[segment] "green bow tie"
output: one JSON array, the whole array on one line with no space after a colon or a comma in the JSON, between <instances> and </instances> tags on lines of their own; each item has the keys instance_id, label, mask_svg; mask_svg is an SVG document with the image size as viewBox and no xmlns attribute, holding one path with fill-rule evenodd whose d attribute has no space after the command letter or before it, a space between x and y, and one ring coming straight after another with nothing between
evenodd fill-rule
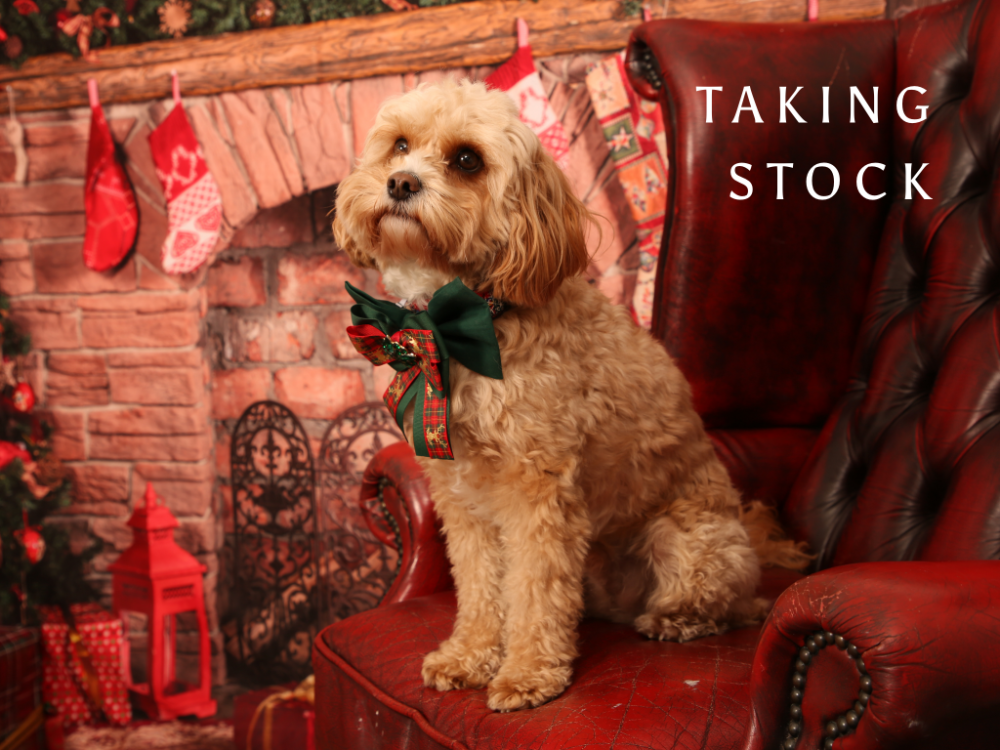
<instances>
[{"instance_id":1,"label":"green bow tie","mask_svg":"<svg viewBox=\"0 0 1000 750\"><path fill-rule=\"evenodd\" d=\"M389 301L376 299L345 282L346 289L356 303L351 309L353 325L346 330L356 349L376 365L389 364L397 373L383 397L401 429L405 410L415 397L413 435L416 455L444 459L453 459L449 436L450 407L448 401L450 386L448 365L451 357L478 374L495 379L503 379L499 347L492 324L492 306L482 297L468 288L457 278L434 293L426 311L407 310Z\"/></svg>"}]
</instances>

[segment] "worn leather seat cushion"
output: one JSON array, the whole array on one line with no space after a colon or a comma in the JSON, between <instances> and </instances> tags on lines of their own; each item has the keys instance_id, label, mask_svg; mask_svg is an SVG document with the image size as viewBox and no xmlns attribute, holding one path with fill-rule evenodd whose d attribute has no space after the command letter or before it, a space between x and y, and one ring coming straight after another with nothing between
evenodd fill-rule
<instances>
[{"instance_id":1,"label":"worn leather seat cushion","mask_svg":"<svg viewBox=\"0 0 1000 750\"><path fill-rule=\"evenodd\" d=\"M635 748L688 748L736 746L749 718L748 681L759 628L745 628L683 644L649 641L627 626L587 619L580 627L580 656L574 665L574 682L562 696L541 707L502 717L486 708L485 690L460 690L442 693L423 687L420 675L421 658L450 634L456 609L454 592L445 592L358 614L324 630L315 643L317 678L326 700L339 704L337 721L351 724L337 728L339 738L351 737L346 747L381 747L379 733L397 737L401 728L417 748L486 748L523 747L559 749L596 747ZM784 570L766 570L760 594L772 598L801 576Z\"/></svg>"}]
</instances>

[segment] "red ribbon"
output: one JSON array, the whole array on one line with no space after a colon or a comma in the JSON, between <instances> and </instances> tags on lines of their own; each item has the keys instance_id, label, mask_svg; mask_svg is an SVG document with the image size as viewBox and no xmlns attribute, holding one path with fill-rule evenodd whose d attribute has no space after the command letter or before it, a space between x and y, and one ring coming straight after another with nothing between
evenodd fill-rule
<instances>
[{"instance_id":1,"label":"red ribbon","mask_svg":"<svg viewBox=\"0 0 1000 750\"><path fill-rule=\"evenodd\" d=\"M404 396L423 373L425 382L421 424L423 440L426 445L428 457L453 459L447 431L448 400L444 392L440 368L441 358L431 330L404 329L388 335L373 325L364 324L348 326L347 334L357 350L376 366L395 362L407 365L406 369L398 370L382 398L399 424L402 416L398 412Z\"/></svg>"},{"instance_id":2,"label":"red ribbon","mask_svg":"<svg viewBox=\"0 0 1000 750\"><path fill-rule=\"evenodd\" d=\"M99 7L89 16L80 14L58 22L58 28L69 36L76 36L79 49L82 57L92 62L96 61L96 55L92 54L90 48L90 38L95 29L104 31L110 28L116 28L120 26L120 20L116 14L107 7ZM106 35L106 47L111 45L110 35Z\"/></svg>"}]
</instances>

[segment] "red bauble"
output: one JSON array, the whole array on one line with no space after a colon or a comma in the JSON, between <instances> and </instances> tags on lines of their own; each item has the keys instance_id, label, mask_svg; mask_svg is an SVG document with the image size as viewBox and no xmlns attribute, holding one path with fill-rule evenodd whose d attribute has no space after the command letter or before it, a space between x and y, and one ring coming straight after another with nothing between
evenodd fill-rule
<instances>
[{"instance_id":1,"label":"red bauble","mask_svg":"<svg viewBox=\"0 0 1000 750\"><path fill-rule=\"evenodd\" d=\"M10 405L13 410L23 414L30 413L34 407L36 402L36 396L31 386L28 383L22 382L17 384L12 393L10 399Z\"/></svg>"},{"instance_id":2,"label":"red bauble","mask_svg":"<svg viewBox=\"0 0 1000 750\"><path fill-rule=\"evenodd\" d=\"M31 564L36 564L43 558L46 548L45 541L40 532L40 527L30 527L27 523L27 512L23 510L22 515L24 523L24 529L14 530L14 537L25 547L25 554Z\"/></svg>"},{"instance_id":3,"label":"red bauble","mask_svg":"<svg viewBox=\"0 0 1000 750\"><path fill-rule=\"evenodd\" d=\"M44 539L41 535L39 527L31 527L24 530L20 540L24 546L26 556L31 564L36 564L41 560L44 555L46 547Z\"/></svg>"},{"instance_id":4,"label":"red bauble","mask_svg":"<svg viewBox=\"0 0 1000 750\"><path fill-rule=\"evenodd\" d=\"M0 441L0 470L4 470L15 458L20 458L23 464L28 464L32 460L30 455L27 451L12 443L7 441Z\"/></svg>"},{"instance_id":5,"label":"red bauble","mask_svg":"<svg viewBox=\"0 0 1000 750\"><path fill-rule=\"evenodd\" d=\"M11 35L4 43L4 53L7 57L9 59L13 60L20 56L24 49L24 44L21 38L16 35Z\"/></svg>"},{"instance_id":6,"label":"red bauble","mask_svg":"<svg viewBox=\"0 0 1000 750\"><path fill-rule=\"evenodd\" d=\"M32 0L14 0L13 4L21 16L33 14L34 13L39 13L39 6Z\"/></svg>"},{"instance_id":7,"label":"red bauble","mask_svg":"<svg viewBox=\"0 0 1000 750\"><path fill-rule=\"evenodd\" d=\"M257 0L251 6L249 14L249 21L254 28L267 28L273 25L276 12L276 6L273 0Z\"/></svg>"}]
</instances>

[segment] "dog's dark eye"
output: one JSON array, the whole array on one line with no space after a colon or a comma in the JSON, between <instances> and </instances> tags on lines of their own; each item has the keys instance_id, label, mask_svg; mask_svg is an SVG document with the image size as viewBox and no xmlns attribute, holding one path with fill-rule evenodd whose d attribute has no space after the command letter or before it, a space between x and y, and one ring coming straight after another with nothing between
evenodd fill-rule
<instances>
[{"instance_id":1,"label":"dog's dark eye","mask_svg":"<svg viewBox=\"0 0 1000 750\"><path fill-rule=\"evenodd\" d=\"M394 154L404 154L408 153L408 141L404 138L398 138L394 145Z\"/></svg>"},{"instance_id":2,"label":"dog's dark eye","mask_svg":"<svg viewBox=\"0 0 1000 750\"><path fill-rule=\"evenodd\" d=\"M476 153L469 149L463 149L456 154L455 163L459 168L466 172L473 173L478 171L482 166L482 160Z\"/></svg>"}]
</instances>

